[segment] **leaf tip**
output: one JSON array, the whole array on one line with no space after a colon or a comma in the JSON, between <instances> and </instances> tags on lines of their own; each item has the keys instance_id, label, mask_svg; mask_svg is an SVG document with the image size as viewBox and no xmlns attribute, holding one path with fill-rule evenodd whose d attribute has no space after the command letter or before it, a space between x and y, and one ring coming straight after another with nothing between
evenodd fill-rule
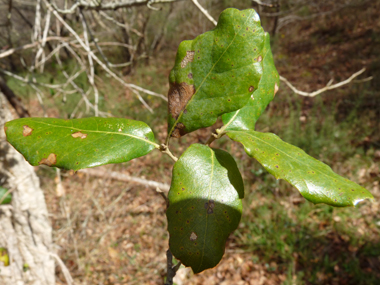
<instances>
[{"instance_id":1,"label":"leaf tip","mask_svg":"<svg viewBox=\"0 0 380 285\"><path fill-rule=\"evenodd\" d=\"M360 203L366 200L368 200L373 201L374 199L374 198L370 193L370 196L363 198L359 198L353 201L353 206L355 207Z\"/></svg>"},{"instance_id":2,"label":"leaf tip","mask_svg":"<svg viewBox=\"0 0 380 285\"><path fill-rule=\"evenodd\" d=\"M276 81L274 88L274 94L273 96L274 98L279 89L279 87Z\"/></svg>"}]
</instances>

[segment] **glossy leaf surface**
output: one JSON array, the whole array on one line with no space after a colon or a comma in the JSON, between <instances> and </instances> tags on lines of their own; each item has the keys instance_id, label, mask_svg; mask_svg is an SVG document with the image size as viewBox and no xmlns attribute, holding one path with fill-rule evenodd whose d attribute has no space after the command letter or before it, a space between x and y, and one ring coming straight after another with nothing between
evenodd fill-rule
<instances>
[{"instance_id":1,"label":"glossy leaf surface","mask_svg":"<svg viewBox=\"0 0 380 285\"><path fill-rule=\"evenodd\" d=\"M169 206L167 210L168 228L170 235L169 245L172 254L185 265L191 267L194 273L198 273L206 269L216 266L223 257L226 240L231 232L237 228L241 217L242 207L241 199L244 195L244 188L242 178L235 162L231 155L224 151L210 148L204 145L192 144L183 154L174 166L172 183L169 193Z\"/></svg>"},{"instance_id":2,"label":"glossy leaf surface","mask_svg":"<svg viewBox=\"0 0 380 285\"><path fill-rule=\"evenodd\" d=\"M10 204L12 200L12 195L10 193L8 194L7 195L8 189L4 188L0 186L0 205L5 204ZM6 196L4 195L7 194Z\"/></svg>"},{"instance_id":3,"label":"glossy leaf surface","mask_svg":"<svg viewBox=\"0 0 380 285\"><path fill-rule=\"evenodd\" d=\"M225 130L254 130L256 122L269 103L272 101L279 88L280 83L279 76L274 64L273 57L270 46L270 37L268 33L266 33L263 54L263 75L260 80L258 88L249 99L247 104L244 107L237 111L225 114L221 117L226 128Z\"/></svg>"},{"instance_id":4,"label":"glossy leaf surface","mask_svg":"<svg viewBox=\"0 0 380 285\"><path fill-rule=\"evenodd\" d=\"M119 118L102 118L94 117L90 118L67 120L51 118L24 118L11 121L5 124L5 131L8 142L12 144L25 158L31 164L35 166L42 164L67 169L71 169L75 170L112 163L121 163L147 154L155 147L154 136L150 128L143 122Z\"/></svg>"},{"instance_id":5,"label":"glossy leaf surface","mask_svg":"<svg viewBox=\"0 0 380 285\"><path fill-rule=\"evenodd\" d=\"M349 180L342 177L337 174L327 165L308 155L302 150L281 140L278 136L268 133L263 133L252 131L229 131L227 133L230 138L238 142L242 143L248 155L258 160L264 166L266 170L272 174L278 179L284 179L297 188L306 199L314 203L323 203L338 207L347 206L354 206L359 202L367 198L373 199L373 196L364 188Z\"/></svg>"},{"instance_id":6,"label":"glossy leaf surface","mask_svg":"<svg viewBox=\"0 0 380 285\"><path fill-rule=\"evenodd\" d=\"M262 73L262 62L265 37L264 32L260 25L260 19L256 12L252 9L240 11L232 8L223 11L215 29L205 33L192 40L182 42L179 46L174 67L169 75L170 88L168 96L169 113L168 118L168 132L169 136L177 137L201 128L211 126L220 115L240 109L245 105L253 91L257 89Z\"/></svg>"}]
</instances>

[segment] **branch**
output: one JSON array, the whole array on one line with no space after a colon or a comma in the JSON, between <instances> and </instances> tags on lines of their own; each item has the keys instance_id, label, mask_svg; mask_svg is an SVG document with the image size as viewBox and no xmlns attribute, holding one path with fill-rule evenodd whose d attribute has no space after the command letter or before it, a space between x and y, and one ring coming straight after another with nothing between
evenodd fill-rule
<instances>
[{"instance_id":1,"label":"branch","mask_svg":"<svg viewBox=\"0 0 380 285\"><path fill-rule=\"evenodd\" d=\"M108 60L99 46L97 42L94 37L89 25L88 24L82 9L79 10L83 21L83 28L84 30L87 29L90 37L90 41L93 42L100 54L103 59L108 67L110 67L110 64ZM86 40L87 45L89 48L89 44L87 41L89 40Z\"/></svg>"},{"instance_id":2,"label":"branch","mask_svg":"<svg viewBox=\"0 0 380 285\"><path fill-rule=\"evenodd\" d=\"M209 14L207 10L202 7L199 3L198 0L192 0L192 1L203 14L216 26L217 25L217 21Z\"/></svg>"},{"instance_id":3,"label":"branch","mask_svg":"<svg viewBox=\"0 0 380 285\"><path fill-rule=\"evenodd\" d=\"M132 90L137 96L140 101L144 101L144 99L135 91L140 91L151 95L160 97L166 100L167 100L165 96L161 94L150 91L135 85L126 83L123 79L118 76L105 65L89 48L82 40L77 33L73 30L71 26L67 24L65 20L59 15L57 11L55 11L47 0L45 0L45 3L48 9L52 10L52 12L54 15L76 39L82 47L108 74L119 82L124 86ZM150 111L152 111L151 108Z\"/></svg>"},{"instance_id":4,"label":"branch","mask_svg":"<svg viewBox=\"0 0 380 285\"><path fill-rule=\"evenodd\" d=\"M94 76L95 72L94 70L93 59L90 53L88 53L88 60L90 68L89 74L87 76L90 83L94 91L95 103L94 101L95 110L94 108L95 113L95 117L98 117L98 107L99 95L98 90L95 84ZM79 14L82 21L83 30L83 34L87 50L90 50L89 42L88 40L87 29L88 27L83 13L81 9ZM102 51L100 55L103 55ZM107 65L107 60L106 63Z\"/></svg>"},{"instance_id":5,"label":"branch","mask_svg":"<svg viewBox=\"0 0 380 285\"><path fill-rule=\"evenodd\" d=\"M43 40L41 38L41 40L15 48L10 49L4 52L0 53L0 58L3 58L9 56L17 51L23 50L27 49L32 48L42 43ZM45 42L53 40L62 41L69 40L69 38L59 37L53 36L51 37L47 37L45 40Z\"/></svg>"},{"instance_id":6,"label":"branch","mask_svg":"<svg viewBox=\"0 0 380 285\"><path fill-rule=\"evenodd\" d=\"M58 12L62 14L70 14L74 13L77 8L88 10L95 10L99 11L110 10L116 10L122 8L128 8L136 6L142 6L146 5L147 7L152 8L152 4L166 3L170 3L180 1L182 0L121 0L117 2L102 3L102 1L92 1L88 2L84 0L79 0L72 6L68 9L63 10L58 8L56 4L52 3L53 8Z\"/></svg>"},{"instance_id":7,"label":"branch","mask_svg":"<svg viewBox=\"0 0 380 285\"><path fill-rule=\"evenodd\" d=\"M171 187L167 184L141 178L135 177L130 176L119 172L115 172L113 171L107 172L100 169L84 169L77 171L79 172L89 174L89 175L103 178L106 177L117 180L127 182L133 182L157 189L158 188L166 192L168 192L170 188Z\"/></svg>"},{"instance_id":8,"label":"branch","mask_svg":"<svg viewBox=\"0 0 380 285\"><path fill-rule=\"evenodd\" d=\"M166 254L167 256L167 279L165 283L165 285L173 285L173 278L175 277L176 273L181 265L181 262L178 262L174 267L172 261L173 256L170 250L171 249L168 249Z\"/></svg>"},{"instance_id":9,"label":"branch","mask_svg":"<svg viewBox=\"0 0 380 285\"><path fill-rule=\"evenodd\" d=\"M178 158L172 154L168 147L168 143L164 144L161 144L160 146L160 150L161 152L166 154L175 162L179 161L178 160Z\"/></svg>"},{"instance_id":10,"label":"branch","mask_svg":"<svg viewBox=\"0 0 380 285\"><path fill-rule=\"evenodd\" d=\"M365 67L359 71L353 74L347 79L338 83L331 85L333 81L333 79L330 80L328 84L324 87L320 89L313 92L307 92L301 91L297 89L285 78L281 76L280 75L280 80L284 82L293 92L299 95L309 97L314 97L326 91L338 88L351 82L355 78L361 74L365 71ZM358 81L361 82L372 80L372 76L362 80Z\"/></svg>"},{"instance_id":11,"label":"branch","mask_svg":"<svg viewBox=\"0 0 380 285\"><path fill-rule=\"evenodd\" d=\"M254 2L259 5L262 6L268 7L272 8L281 6L279 4L265 3L259 0L252 0L252 2Z\"/></svg>"}]
</instances>

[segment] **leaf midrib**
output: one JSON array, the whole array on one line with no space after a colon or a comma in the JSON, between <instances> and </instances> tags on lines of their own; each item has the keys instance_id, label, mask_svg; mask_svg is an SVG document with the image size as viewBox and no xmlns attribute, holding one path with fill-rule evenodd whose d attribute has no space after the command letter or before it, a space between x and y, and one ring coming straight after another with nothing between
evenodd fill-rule
<instances>
[{"instance_id":1,"label":"leaf midrib","mask_svg":"<svg viewBox=\"0 0 380 285\"><path fill-rule=\"evenodd\" d=\"M209 187L208 192L208 201L210 201L210 198L212 190L212 186L214 171L214 157L215 153L214 152L210 147L209 149L211 153L211 170ZM203 262L204 258L206 242L206 238L208 225L208 221L209 215L206 210L206 220L205 233L203 243L202 255L201 260L199 267L200 270L202 267Z\"/></svg>"},{"instance_id":2,"label":"leaf midrib","mask_svg":"<svg viewBox=\"0 0 380 285\"><path fill-rule=\"evenodd\" d=\"M252 132L253 132L257 133L255 131L251 131L249 132L244 132L243 136L244 135L250 136L256 139L257 139L263 143L282 153L286 156L290 158L292 160L294 160L298 162L302 165L304 165L321 174L327 177L328 178L330 178L337 179L334 177L324 173L319 170L314 168L307 164L289 155L285 152L283 150L279 149L258 137L253 134L249 133ZM243 132L239 131L227 131L227 133L235 133L240 134ZM334 173L332 174L339 175L335 173L330 169L331 173L332 172ZM345 181L341 182L342 183L349 184ZM300 151L304 152L304 151L300 149ZM285 143L287 142L282 141ZM357 186L361 187L360 185ZM324 162L319 162L322 163ZM355 182L350 182L353 183Z\"/></svg>"},{"instance_id":3,"label":"leaf midrib","mask_svg":"<svg viewBox=\"0 0 380 285\"><path fill-rule=\"evenodd\" d=\"M72 130L83 131L92 133L109 134L118 135L131 137L145 142L154 146L159 149L159 145L151 141L145 139L141 137L130 134L119 132L118 132L98 131L82 129L74 127L68 127L59 125L55 125L53 124L40 121L33 121L33 123L46 125L52 127L57 128L74 129ZM97 126L98 128L98 123Z\"/></svg>"},{"instance_id":4,"label":"leaf midrib","mask_svg":"<svg viewBox=\"0 0 380 285\"><path fill-rule=\"evenodd\" d=\"M242 108L244 108L248 103L251 98L251 96L247 102L247 104L240 109L236 111L235 115L225 124L223 128L224 130L228 128L228 127L233 121L236 117ZM265 68L264 61L268 53L269 49L268 48L266 52L263 56L263 60L262 58L263 64L262 66L263 68L262 74L264 75L264 70ZM262 76L258 84L258 86L256 90L250 95L252 96L258 89L259 91L260 84L262 79L263 81L264 76ZM264 48L265 46L265 41L264 43Z\"/></svg>"}]
</instances>

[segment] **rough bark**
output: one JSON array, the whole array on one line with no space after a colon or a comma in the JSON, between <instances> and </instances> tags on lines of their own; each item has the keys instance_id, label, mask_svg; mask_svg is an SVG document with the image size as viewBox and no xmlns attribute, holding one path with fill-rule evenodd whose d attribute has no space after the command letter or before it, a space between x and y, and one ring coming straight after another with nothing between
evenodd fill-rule
<instances>
[{"instance_id":1,"label":"rough bark","mask_svg":"<svg viewBox=\"0 0 380 285\"><path fill-rule=\"evenodd\" d=\"M52 252L52 229L48 218L48 214L43 193L39 184L39 180L34 171L33 167L26 162L22 155L6 142L3 126L5 122L11 120L12 116L7 106L6 101L2 93L0 93L0 185L8 189L12 189L13 196L11 205L0 205L0 247L7 249L10 261L10 265L5 267L0 261L0 284L7 285L20 285L24 284L43 285L55 284L55 272L54 255Z\"/></svg>"}]
</instances>

